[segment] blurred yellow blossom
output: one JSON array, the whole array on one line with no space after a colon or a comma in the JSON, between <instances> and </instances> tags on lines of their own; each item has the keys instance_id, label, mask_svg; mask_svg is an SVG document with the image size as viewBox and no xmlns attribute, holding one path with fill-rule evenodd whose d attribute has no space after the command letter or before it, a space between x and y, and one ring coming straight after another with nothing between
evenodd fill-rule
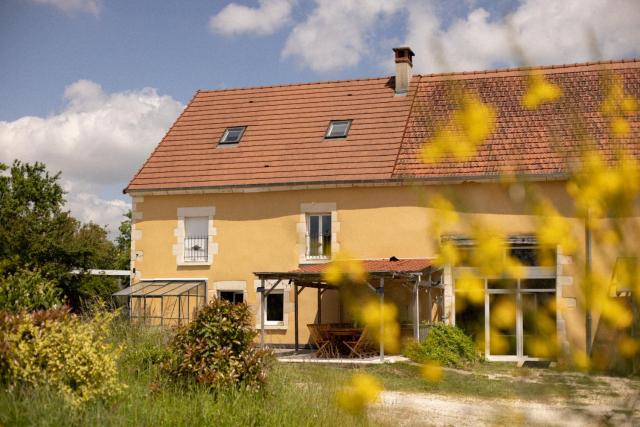
<instances>
[{"instance_id":1,"label":"blurred yellow blossom","mask_svg":"<svg viewBox=\"0 0 640 427\"><path fill-rule=\"evenodd\" d=\"M522 105L529 109L535 109L541 104L554 101L562 96L562 91L559 86L550 82L541 74L534 74L529 76L527 89L522 99Z\"/></svg>"},{"instance_id":2,"label":"blurred yellow blossom","mask_svg":"<svg viewBox=\"0 0 640 427\"><path fill-rule=\"evenodd\" d=\"M422 366L421 371L422 377L429 382L434 383L441 381L443 376L443 370L441 366L438 362L434 361L428 361Z\"/></svg>"},{"instance_id":3,"label":"blurred yellow blossom","mask_svg":"<svg viewBox=\"0 0 640 427\"><path fill-rule=\"evenodd\" d=\"M371 375L360 373L352 375L351 382L337 391L336 396L338 405L342 408L352 413L356 414L361 412L369 405L378 401L382 388L378 380Z\"/></svg>"},{"instance_id":4,"label":"blurred yellow blossom","mask_svg":"<svg viewBox=\"0 0 640 427\"><path fill-rule=\"evenodd\" d=\"M535 208L535 212L539 217L539 222L536 227L536 237L540 247L539 251L542 265L555 265L555 251L558 246L564 255L572 255L576 250L578 245L572 234L571 226L567 218L561 216L552 204L545 200L539 202Z\"/></svg>"},{"instance_id":5,"label":"blurred yellow blossom","mask_svg":"<svg viewBox=\"0 0 640 427\"><path fill-rule=\"evenodd\" d=\"M628 336L624 336L619 340L618 344L618 348L621 355L625 358L630 359L634 357L640 350L640 341Z\"/></svg>"},{"instance_id":6,"label":"blurred yellow blossom","mask_svg":"<svg viewBox=\"0 0 640 427\"><path fill-rule=\"evenodd\" d=\"M583 351L576 351L573 355L573 362L576 368L583 370L589 370L591 366L591 362L589 356Z\"/></svg>"},{"instance_id":7,"label":"blurred yellow blossom","mask_svg":"<svg viewBox=\"0 0 640 427\"><path fill-rule=\"evenodd\" d=\"M623 137L627 136L630 132L631 128L628 120L622 117L616 117L611 120L611 131L615 137Z\"/></svg>"},{"instance_id":8,"label":"blurred yellow blossom","mask_svg":"<svg viewBox=\"0 0 640 427\"><path fill-rule=\"evenodd\" d=\"M614 75L607 80L605 97L601 106L601 112L610 119L610 129L612 134L617 137L626 137L630 132L630 124L626 118L632 113L637 110L637 102L635 98L624 93L624 86L622 78L618 75Z\"/></svg>"},{"instance_id":9,"label":"blurred yellow blossom","mask_svg":"<svg viewBox=\"0 0 640 427\"><path fill-rule=\"evenodd\" d=\"M455 243L451 241L446 241L441 244L439 252L434 262L435 265L440 267L448 264L451 265L457 265L460 260L459 252L457 247Z\"/></svg>"},{"instance_id":10,"label":"blurred yellow blossom","mask_svg":"<svg viewBox=\"0 0 640 427\"><path fill-rule=\"evenodd\" d=\"M475 156L477 146L490 136L495 127L495 109L488 104L483 103L477 95L467 93L459 97L459 108L454 111L447 125L436 131L435 135L423 145L421 152L422 160L426 163L434 162L447 155L451 155L458 160L465 160Z\"/></svg>"},{"instance_id":11,"label":"blurred yellow blossom","mask_svg":"<svg viewBox=\"0 0 640 427\"><path fill-rule=\"evenodd\" d=\"M361 321L365 324L369 332L377 342L382 341L386 351L393 353L399 351L400 341L400 328L397 319L397 308L395 304L391 303L385 303L381 305L377 300L369 300L362 308L360 314ZM382 323L382 337L380 334L380 326Z\"/></svg>"},{"instance_id":12,"label":"blurred yellow blossom","mask_svg":"<svg viewBox=\"0 0 640 427\"><path fill-rule=\"evenodd\" d=\"M344 252L340 252L335 257L323 273L324 280L333 284L339 284L345 281L350 281L356 283L363 283L366 279L366 271L361 261L354 259Z\"/></svg>"},{"instance_id":13,"label":"blurred yellow blossom","mask_svg":"<svg viewBox=\"0 0 640 427\"><path fill-rule=\"evenodd\" d=\"M597 308L604 319L609 324L618 329L628 328L633 321L633 315L629 307L626 306L617 299L606 297L598 299L598 306Z\"/></svg>"},{"instance_id":14,"label":"blurred yellow blossom","mask_svg":"<svg viewBox=\"0 0 640 427\"><path fill-rule=\"evenodd\" d=\"M499 298L492 306L490 314L491 324L500 329L511 329L516 322L516 306L514 301L510 298L505 297L503 298Z\"/></svg>"},{"instance_id":15,"label":"blurred yellow blossom","mask_svg":"<svg viewBox=\"0 0 640 427\"><path fill-rule=\"evenodd\" d=\"M461 298L465 298L471 303L475 305L480 305L484 304L484 281L480 279L472 273L464 270L455 281L456 293L457 297Z\"/></svg>"}]
</instances>

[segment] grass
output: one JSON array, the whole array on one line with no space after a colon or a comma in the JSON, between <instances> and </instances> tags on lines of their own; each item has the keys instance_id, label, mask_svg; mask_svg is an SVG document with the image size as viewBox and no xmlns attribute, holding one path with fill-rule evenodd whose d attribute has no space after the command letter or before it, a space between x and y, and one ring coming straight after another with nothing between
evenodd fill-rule
<instances>
[{"instance_id":1,"label":"grass","mask_svg":"<svg viewBox=\"0 0 640 427\"><path fill-rule=\"evenodd\" d=\"M307 426L334 425L337 419L344 427L370 425L366 417L357 417L344 413L335 403L335 391L340 385L341 375L325 375L321 387L315 387L300 380L298 373L290 371L288 367L276 364L271 370L267 387L262 392L232 391L215 395L200 387L177 385L159 375L158 361L165 350L169 335L164 330L143 328L126 325L117 327L113 335L115 341L125 344L125 350L120 363L120 380L127 385L127 390L118 398L110 402L97 402L80 409L69 408L55 393L45 389L19 388L11 391L6 389L0 390L0 425L15 426L81 426L92 425L115 426L184 426L188 425L247 426L275 426L292 425Z\"/></svg>"},{"instance_id":2,"label":"grass","mask_svg":"<svg viewBox=\"0 0 640 427\"><path fill-rule=\"evenodd\" d=\"M404 363L358 367L325 366L314 364L275 364L271 367L268 384L262 392L230 391L216 395L196 386L180 386L159 374L159 364L171 335L163 329L149 329L121 323L113 332L113 340L124 345L125 350L120 361L119 379L127 385L127 390L118 398L110 402L97 402L80 409L70 409L54 392L44 389L20 388L13 390L0 389L0 425L33 426L57 425L64 426L102 425L109 426L133 425L142 426L182 426L198 424L225 426L321 426L338 424L344 427L374 425L385 422L384 417L351 416L338 408L335 401L335 391L357 371L365 372L378 378L385 390L433 393L443 395L482 398L524 399L543 402L585 393L591 388L601 386L602 381L592 377L568 375L545 369L516 369L513 365L499 364L479 364L469 371L445 370L442 382L430 383L423 380L416 365Z\"/></svg>"}]
</instances>

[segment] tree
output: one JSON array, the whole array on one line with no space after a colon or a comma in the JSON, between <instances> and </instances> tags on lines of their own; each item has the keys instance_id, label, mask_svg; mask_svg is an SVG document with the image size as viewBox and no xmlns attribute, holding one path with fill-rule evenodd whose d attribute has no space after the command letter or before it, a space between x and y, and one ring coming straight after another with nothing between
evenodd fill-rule
<instances>
[{"instance_id":1,"label":"tree","mask_svg":"<svg viewBox=\"0 0 640 427\"><path fill-rule=\"evenodd\" d=\"M124 214L125 219L121 223L119 227L119 234L116 240L116 249L117 253L116 264L116 269L127 270L130 268L131 252L131 225L132 213L131 210Z\"/></svg>"},{"instance_id":2,"label":"tree","mask_svg":"<svg viewBox=\"0 0 640 427\"><path fill-rule=\"evenodd\" d=\"M43 163L28 164L15 160L10 168L0 162L0 173L9 170L8 174L0 175L0 277L5 277L20 270L39 270L43 277L54 282L63 292L68 302L77 310L82 299L106 296L118 288L115 279L100 277L91 277L83 274L75 275L71 272L77 269L82 271L93 268L115 268L117 253L115 245L109 240L105 228L92 223L84 224L74 218L65 209L64 191L59 183L60 173L51 176Z\"/></svg>"}]
</instances>

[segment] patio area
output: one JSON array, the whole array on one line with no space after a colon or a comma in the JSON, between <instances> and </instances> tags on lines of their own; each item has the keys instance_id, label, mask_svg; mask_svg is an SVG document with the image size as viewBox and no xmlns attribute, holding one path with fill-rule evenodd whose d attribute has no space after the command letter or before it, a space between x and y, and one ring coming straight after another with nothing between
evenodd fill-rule
<instances>
[{"instance_id":1,"label":"patio area","mask_svg":"<svg viewBox=\"0 0 640 427\"><path fill-rule=\"evenodd\" d=\"M274 289L283 282L293 287L294 299L294 348L290 355L280 357L287 361L313 361L323 363L334 360L338 363L361 363L369 359L382 363L402 356L386 356L383 342L375 342L371 339L372 331L358 324L354 318L347 322L333 323L322 322L322 296L325 291L340 292L340 288L324 280L323 273L330 264L328 263L300 265L298 269L287 272L254 272L262 284L258 289L261 300L259 315L260 319L260 344L265 348L265 300ZM360 260L367 274L366 287L379 302L382 308L386 300L397 305L397 301L402 300L405 304L398 309L403 319L401 323L401 331L418 341L426 335L426 325L435 320L441 320L443 296L441 275L442 271L433 267L429 259L410 259L400 260L395 257L385 260ZM317 289L317 315L314 323L304 325L309 331L309 343L303 343L303 347L313 346L313 351L301 350L299 312L299 294L308 288ZM379 326L378 336L382 336L382 321Z\"/></svg>"}]
</instances>

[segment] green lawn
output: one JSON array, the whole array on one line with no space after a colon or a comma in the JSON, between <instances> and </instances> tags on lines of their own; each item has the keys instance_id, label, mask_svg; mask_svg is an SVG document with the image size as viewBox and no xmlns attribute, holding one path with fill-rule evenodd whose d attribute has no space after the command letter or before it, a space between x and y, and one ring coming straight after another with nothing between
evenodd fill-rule
<instances>
[{"instance_id":1,"label":"green lawn","mask_svg":"<svg viewBox=\"0 0 640 427\"><path fill-rule=\"evenodd\" d=\"M548 369L517 369L512 365L481 364L468 371L446 370L442 381L435 384L424 381L420 376L418 366L402 363L361 367L308 364L283 364L275 362L271 368L267 387L260 393L237 391L214 395L199 387L179 386L160 376L158 362L166 346L168 335L164 331L130 327L126 324L114 333L114 340L126 345L120 364L120 378L129 388L115 401L91 404L79 410L71 410L52 392L42 389L0 390L0 425L37 426L41 425L72 426L98 425L111 426L129 425L144 426L220 425L225 426L327 426L338 425L342 427L372 425L387 421L383 417L376 416L374 421L364 416L352 416L339 409L335 402L335 391L357 371L366 372L378 378L386 390L432 393L453 396L466 396L478 398L517 398L545 402L551 400L567 398L603 386L604 382L597 377L579 376L559 373Z\"/></svg>"}]
</instances>

